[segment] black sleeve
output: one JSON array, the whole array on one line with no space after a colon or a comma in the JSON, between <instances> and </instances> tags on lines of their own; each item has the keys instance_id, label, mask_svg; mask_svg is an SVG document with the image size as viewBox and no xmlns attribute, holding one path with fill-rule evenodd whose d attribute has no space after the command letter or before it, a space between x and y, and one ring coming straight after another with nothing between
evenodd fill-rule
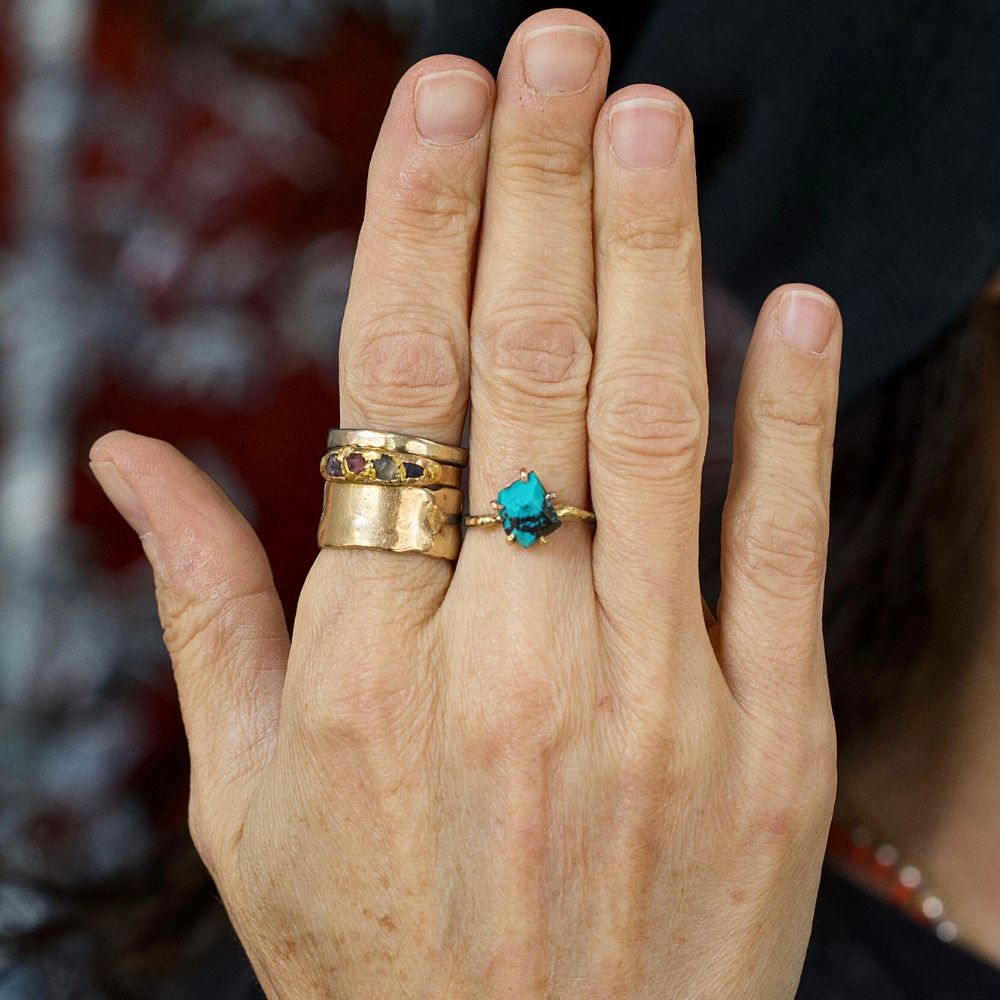
<instances>
[{"instance_id":1,"label":"black sleeve","mask_svg":"<svg viewBox=\"0 0 1000 1000\"><path fill-rule=\"evenodd\" d=\"M612 90L633 81L661 84L676 91L692 110L696 124L702 241L705 266L753 317L767 293L785 281L807 281L822 286L838 300L846 322L840 404L864 395L951 329L1000 264L1000 130L994 126L1000 118L1000 4L995 0L970 0L958 5L906 0L883 5L866 0L646 0L612 3L580 4L603 25L612 40ZM417 41L416 56L449 50L478 60L495 72L509 35L522 18L546 5L502 0L437 0Z\"/></svg>"},{"instance_id":2,"label":"black sleeve","mask_svg":"<svg viewBox=\"0 0 1000 1000\"><path fill-rule=\"evenodd\" d=\"M552 4L525 2L521 0L435 0L422 29L418 34L412 52L413 60L437 53L451 52L477 60L493 73L497 70L508 40L519 23L533 13L550 8ZM576 8L597 20L608 33L617 65L624 65L655 0L613 4L607 0L574 4Z\"/></svg>"},{"instance_id":3,"label":"black sleeve","mask_svg":"<svg viewBox=\"0 0 1000 1000\"><path fill-rule=\"evenodd\" d=\"M820 884L817 907L797 1000L996 1000L1000 995L1000 970L957 944L948 944L938 939L932 929L916 923L899 910L872 896L825 864Z\"/></svg>"}]
</instances>

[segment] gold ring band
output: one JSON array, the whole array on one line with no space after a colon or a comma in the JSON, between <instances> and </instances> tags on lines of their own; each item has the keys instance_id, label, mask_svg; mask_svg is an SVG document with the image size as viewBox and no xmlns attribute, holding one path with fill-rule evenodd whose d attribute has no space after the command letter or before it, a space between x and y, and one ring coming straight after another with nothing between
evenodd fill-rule
<instances>
[{"instance_id":1,"label":"gold ring band","mask_svg":"<svg viewBox=\"0 0 1000 1000\"><path fill-rule=\"evenodd\" d=\"M571 505L553 504L553 510L560 521L571 520L577 520L596 524L596 516L593 512ZM466 526L473 527L491 526L503 524L503 517L500 513L487 515L468 515L463 518L463 522Z\"/></svg>"},{"instance_id":2,"label":"gold ring band","mask_svg":"<svg viewBox=\"0 0 1000 1000\"><path fill-rule=\"evenodd\" d=\"M321 461L321 473L327 481L354 483L375 483L387 486L448 486L460 488L462 472L461 468L417 455L391 450L347 444L328 452Z\"/></svg>"},{"instance_id":3,"label":"gold ring band","mask_svg":"<svg viewBox=\"0 0 1000 1000\"><path fill-rule=\"evenodd\" d=\"M324 503L317 538L320 547L368 548L394 552L413 552L449 559L457 558L461 542L461 513L463 506L462 490L448 487L430 488L416 486L390 490L381 485L327 481L324 485Z\"/></svg>"},{"instance_id":4,"label":"gold ring band","mask_svg":"<svg viewBox=\"0 0 1000 1000\"><path fill-rule=\"evenodd\" d=\"M359 448L368 448L391 452L398 452L429 459L443 464L464 468L468 463L468 450L457 446L450 446L419 437L393 432L364 429L335 428L328 431L327 450L331 451L346 445L353 445Z\"/></svg>"},{"instance_id":5,"label":"gold ring band","mask_svg":"<svg viewBox=\"0 0 1000 1000\"><path fill-rule=\"evenodd\" d=\"M332 428L327 435L327 450L319 468L325 480L323 509L317 534L319 547L364 548L395 552L413 552L452 560L457 557L462 541L461 525L464 495L460 487L462 471L468 460L467 450L410 435L370 429Z\"/></svg>"}]
</instances>

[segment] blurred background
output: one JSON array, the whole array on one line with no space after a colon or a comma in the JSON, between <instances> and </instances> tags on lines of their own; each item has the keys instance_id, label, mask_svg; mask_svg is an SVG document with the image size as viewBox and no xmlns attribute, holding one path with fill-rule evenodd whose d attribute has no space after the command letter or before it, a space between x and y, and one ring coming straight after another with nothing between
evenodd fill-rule
<instances>
[{"instance_id":1,"label":"blurred background","mask_svg":"<svg viewBox=\"0 0 1000 1000\"><path fill-rule=\"evenodd\" d=\"M371 150L395 81L422 44L430 0L0 0L0 1000L107 998L245 1000L255 994L254 979L187 833L187 757L175 692L155 610L151 575L135 536L106 500L87 469L88 447L117 426L169 440L217 479L261 535L290 622L301 582L314 556L326 429L338 423L336 355ZM737 131L741 103L716 96L716 66L675 30L672 74L692 49L681 96L701 90L704 108L697 110L700 167L724 188L704 214L711 423L703 502L703 583L711 603L717 590L718 526L727 475L733 399L755 303L780 279L819 281L836 295L861 334L886 333L879 309L907 307L900 329L922 328L925 346L960 312L995 265L996 228L984 189L950 163L939 171L941 188L901 184L881 159L892 152L907 166L910 146L883 147L887 121L908 122L900 112L926 45L943 52L941 72L927 83L948 107L938 120L950 130L962 110L941 81L986 103L996 91L967 86L952 66L984 67L986 60L940 48L946 32L883 17L889 34L867 30L868 50L854 46L855 24L846 12L835 52L866 97L881 84L862 116L804 99L800 134L781 133L784 109L762 104L751 134ZM861 400L841 422L835 466L827 645L841 742L899 690L926 635L929 608L928 511L963 509L950 534L956 578L964 583L981 522L972 487L956 500L948 491L972 414L969 389L977 365L974 338L963 334L917 358L880 397ZM912 204L933 206L942 219L955 217L955 177L976 196L975 223L956 242L939 221L924 258L930 267L953 266L936 284L900 267L883 302L864 284L887 272L894 257L865 256L909 230ZM778 202L744 197L748 171L729 155L736 135L766 160L755 176L780 195ZM841 267L781 273L784 249L806 235ZM454 16L435 35L476 38L478 7L453 3ZM977 165L979 117L953 144L957 163ZM840 127L842 159L827 171L825 201L810 188L828 162L833 126ZM730 230L740 200L763 208L766 225ZM611 42L628 41L639 16L622 4ZM872 213L889 187L903 193L888 222ZM801 60L826 91L828 65L802 49ZM874 383L877 364L851 379L854 394ZM740 55L730 90L740 96L748 78ZM1000 329L995 290L987 341ZM758 47L761 63L775 64L777 48ZM982 260L968 267L968 248L982 246ZM813 207L827 205L822 225L813 225ZM841 174L857 162L863 184Z\"/></svg>"},{"instance_id":2,"label":"blurred background","mask_svg":"<svg viewBox=\"0 0 1000 1000\"><path fill-rule=\"evenodd\" d=\"M199 996L213 988L183 978L227 931L210 883L186 843L187 760L176 699L155 613L152 580L135 537L107 503L86 467L88 447L101 433L118 426L168 439L216 477L255 526L271 556L277 584L290 612L315 548L313 521L294 512L318 513L317 461L329 426L337 425L336 351L370 151L420 11L415 0L377 4L302 0L0 0L0 997Z\"/></svg>"}]
</instances>

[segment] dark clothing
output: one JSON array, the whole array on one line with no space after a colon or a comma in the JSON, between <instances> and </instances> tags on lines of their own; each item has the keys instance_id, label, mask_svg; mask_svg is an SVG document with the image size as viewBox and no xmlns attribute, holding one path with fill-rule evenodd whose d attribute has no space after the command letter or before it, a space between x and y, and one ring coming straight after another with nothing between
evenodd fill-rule
<instances>
[{"instance_id":1,"label":"dark clothing","mask_svg":"<svg viewBox=\"0 0 1000 1000\"><path fill-rule=\"evenodd\" d=\"M994 0L872 2L868 0L667 0L626 3L578 3L607 29L612 45L612 88L643 81L672 88L691 108L695 122L705 267L755 313L771 288L788 280L814 282L836 297L846 320L841 401L847 404L916 355L959 318L1000 262L1000 5ZM546 6L515 0L439 0L416 54L450 51L475 58L495 72L510 33L523 17Z\"/></svg>"},{"instance_id":2,"label":"dark clothing","mask_svg":"<svg viewBox=\"0 0 1000 1000\"><path fill-rule=\"evenodd\" d=\"M879 900L824 865L814 923L797 1000L1000 1000L1000 970L955 944L943 943L930 928L921 927L899 910Z\"/></svg>"}]
</instances>

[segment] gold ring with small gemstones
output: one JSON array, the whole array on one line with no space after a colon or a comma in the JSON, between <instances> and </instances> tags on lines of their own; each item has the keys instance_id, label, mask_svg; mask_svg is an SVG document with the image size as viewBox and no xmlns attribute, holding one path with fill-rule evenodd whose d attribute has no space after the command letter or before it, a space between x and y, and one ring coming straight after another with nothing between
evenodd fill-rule
<instances>
[{"instance_id":1,"label":"gold ring with small gemstones","mask_svg":"<svg viewBox=\"0 0 1000 1000\"><path fill-rule=\"evenodd\" d=\"M317 534L319 547L375 549L394 552L413 552L454 560L461 546L461 519L465 496L460 488L461 466L467 462L467 451L421 438L378 430L338 428L330 431L321 467L324 483L323 509Z\"/></svg>"},{"instance_id":2,"label":"gold ring with small gemstones","mask_svg":"<svg viewBox=\"0 0 1000 1000\"><path fill-rule=\"evenodd\" d=\"M388 486L429 486L438 485L460 487L462 471L459 467L445 464L419 455L382 448L346 444L326 453L321 461L321 474L329 481L353 483L373 483Z\"/></svg>"},{"instance_id":3,"label":"gold ring with small gemstones","mask_svg":"<svg viewBox=\"0 0 1000 1000\"><path fill-rule=\"evenodd\" d=\"M334 428L327 433L327 450L332 451L346 445L352 445L358 448L379 449L386 452L396 452L430 459L439 463L464 468L468 463L468 451L461 447L442 444L431 440L402 433L368 429Z\"/></svg>"},{"instance_id":4,"label":"gold ring with small gemstones","mask_svg":"<svg viewBox=\"0 0 1000 1000\"><path fill-rule=\"evenodd\" d=\"M535 472L522 468L519 477L501 490L491 505L494 513L487 515L468 515L462 520L467 527L502 526L509 544L517 544L526 548L537 542L546 543L546 537L557 529L565 519L596 523L595 513L575 506L557 503L554 493L547 492Z\"/></svg>"}]
</instances>

